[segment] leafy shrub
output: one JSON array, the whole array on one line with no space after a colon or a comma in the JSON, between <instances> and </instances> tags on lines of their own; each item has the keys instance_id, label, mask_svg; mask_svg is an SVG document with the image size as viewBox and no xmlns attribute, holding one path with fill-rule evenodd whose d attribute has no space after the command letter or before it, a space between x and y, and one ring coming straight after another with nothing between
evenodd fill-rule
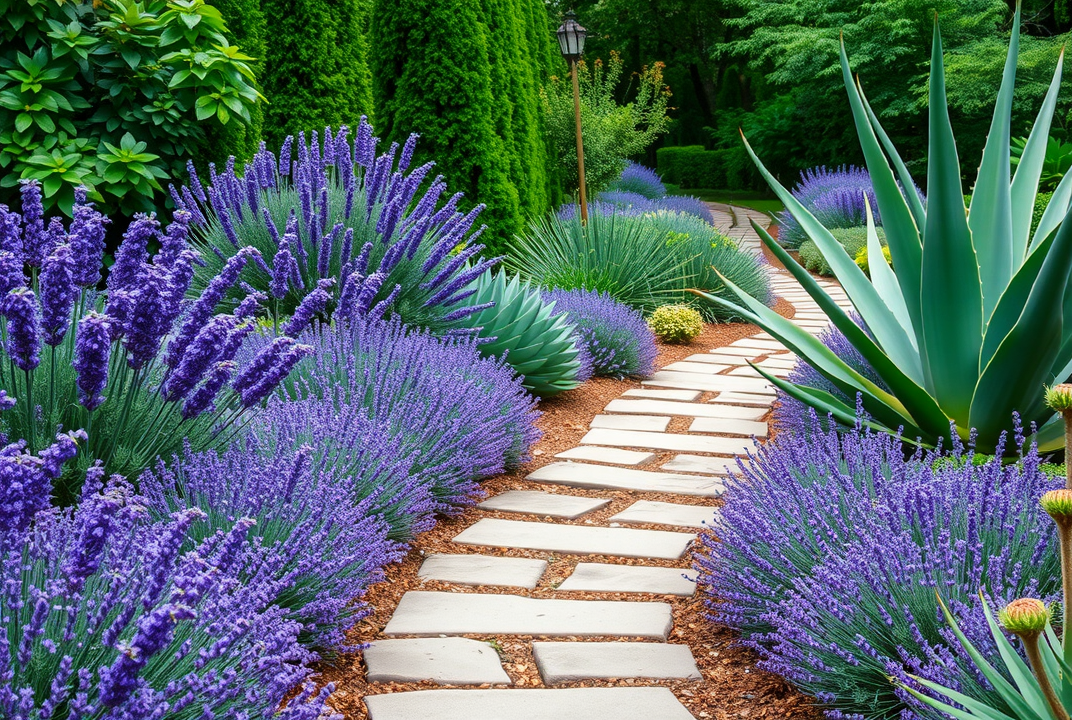
<instances>
[{"instance_id":1,"label":"leafy shrub","mask_svg":"<svg viewBox=\"0 0 1072 720\"><path fill-rule=\"evenodd\" d=\"M668 343L688 343L703 332L703 319L699 312L690 306L664 306L656 309L647 322L654 333L661 341Z\"/></svg>"},{"instance_id":2,"label":"leafy shrub","mask_svg":"<svg viewBox=\"0 0 1072 720\"><path fill-rule=\"evenodd\" d=\"M59 428L85 428L90 435L75 464L64 473L57 491L62 502L73 500L84 470L99 459L107 471L133 479L156 459L180 452L187 438L195 451L226 444L230 434L261 410L262 401L309 348L281 336L245 363L234 362L240 346L252 329L260 298L251 294L229 314L216 311L225 293L231 291L244 265L257 258L256 251L243 247L214 275L203 290L184 301L199 256L185 245L189 215L181 211L163 233L155 216L136 215L117 250L104 294L95 291L103 270L105 219L79 192L69 228L56 217L45 223L39 186L33 181L24 184L22 217L0 206L0 325L7 339L0 385L8 411L0 416L0 426L8 438L23 438L34 452ZM155 255L148 254L151 244L160 247Z\"/></svg>"},{"instance_id":3,"label":"leafy shrub","mask_svg":"<svg viewBox=\"0 0 1072 720\"><path fill-rule=\"evenodd\" d=\"M432 512L452 513L470 503L478 490L476 482L526 461L530 447L539 437L534 399L526 393L510 366L501 360L482 357L476 340L469 338L440 338L393 321L355 321L312 328L300 338L316 349L286 382L287 395L296 399L315 399L331 405L344 420L363 412L399 445L399 457L412 460L411 474L421 474L432 497L431 508L414 520L417 530ZM352 457L345 447L357 437L341 427L337 446L328 446L323 463L342 475ZM324 420L308 432L317 441L330 431ZM402 502L418 507L422 502L402 489ZM259 338L250 349L270 341Z\"/></svg>"},{"instance_id":4,"label":"leafy shrub","mask_svg":"<svg viewBox=\"0 0 1072 720\"><path fill-rule=\"evenodd\" d=\"M1053 192L1039 192L1036 196L1032 214L1031 231L1034 232L1038 227L1041 221L1042 217L1052 198Z\"/></svg>"},{"instance_id":5,"label":"leafy shrub","mask_svg":"<svg viewBox=\"0 0 1072 720\"><path fill-rule=\"evenodd\" d=\"M593 375L617 377L646 377L652 374L658 351L653 334L640 313L617 301L607 294L583 290L552 290L543 292L544 302L554 303L555 310L566 313L568 321L575 326L575 338L582 343L591 362Z\"/></svg>"},{"instance_id":6,"label":"leafy shrub","mask_svg":"<svg viewBox=\"0 0 1072 720\"><path fill-rule=\"evenodd\" d=\"M866 245L855 254L854 260L858 267L870 276L870 267L868 251ZM892 258L888 246L884 245L881 249L882 256L888 266L892 264Z\"/></svg>"},{"instance_id":7,"label":"leafy shrub","mask_svg":"<svg viewBox=\"0 0 1072 720\"><path fill-rule=\"evenodd\" d=\"M582 123L584 128L584 157L587 189L592 194L607 188L626 168L626 158L640 154L668 129L669 119L667 115L669 92L663 81L663 66L661 62L644 68L637 77L636 93L631 102L621 105L617 98L624 65L619 55L612 52L606 65L598 58L590 65L582 59L577 68L580 90ZM549 142L558 160L558 170L569 188L578 188L575 113L572 85L569 77L554 77L541 89L541 97Z\"/></svg>"},{"instance_id":8,"label":"leafy shrub","mask_svg":"<svg viewBox=\"0 0 1072 720\"><path fill-rule=\"evenodd\" d=\"M473 299L481 310L458 322L460 327L474 329L480 340L480 352L486 356L502 358L520 377L524 387L539 397L549 397L577 387L592 375L592 367L583 344L574 337L575 327L563 313L556 313L554 304L543 300L538 290L531 288L516 275L508 280L505 272L487 272L474 282L476 292Z\"/></svg>"},{"instance_id":9,"label":"leafy shrub","mask_svg":"<svg viewBox=\"0 0 1072 720\"><path fill-rule=\"evenodd\" d=\"M129 0L53 2L0 1L0 167L7 169L0 186L12 189L20 179L34 178L42 182L46 205L71 213L75 188L86 185L92 198L126 214L156 206L163 179L179 177L187 158L204 147L208 138L232 122L247 124L259 97L248 58L229 42L227 28L219 11L200 0Z\"/></svg>"},{"instance_id":10,"label":"leafy shrub","mask_svg":"<svg viewBox=\"0 0 1072 720\"><path fill-rule=\"evenodd\" d=\"M77 509L38 511L31 523L11 520L9 503L0 501L5 517L0 526L0 609L5 622L0 638L0 714L6 718L55 717L123 717L141 720L163 717L188 720L209 716L315 720L323 714L330 685L319 692L311 684L280 713L280 703L310 672L306 664L317 658L295 642L300 626L276 607L267 605L259 587L236 582L235 571L252 521L239 519L230 530L193 545L190 532L203 514L197 509L184 510L157 524L144 523L144 508L129 484L115 476L105 485L100 468L90 471ZM58 463L70 451L54 449L33 459L14 445L0 453L5 479L30 481L33 496L44 507L48 506L49 482L39 476L58 472ZM0 484L2 496L21 485Z\"/></svg>"},{"instance_id":11,"label":"leafy shrub","mask_svg":"<svg viewBox=\"0 0 1072 720\"><path fill-rule=\"evenodd\" d=\"M351 317L376 309L378 315L388 311L410 325L442 329L470 312L467 285L496 261L474 260L484 246L476 243L482 229L469 233L482 205L463 215L456 211L461 195L439 202L446 188L441 178L434 178L422 195L417 195L433 164L408 169L418 136L412 135L399 154L397 146L376 157L377 139L364 117L351 141L347 127L285 142L278 158L263 148L239 176L233 166L213 178L206 192L194 172L179 201L194 214L194 242L204 249L204 265L198 268L194 287L202 287L239 248L248 245L258 249L267 262L247 265L240 279L271 297L276 319L294 312L305 295L317 287L329 293L317 314ZM292 149L296 149L298 161L292 161Z\"/></svg>"},{"instance_id":12,"label":"leafy shrub","mask_svg":"<svg viewBox=\"0 0 1072 720\"><path fill-rule=\"evenodd\" d=\"M754 170L745 163L740 162L738 148L707 150L699 144L694 146L673 146L661 148L656 152L658 172L667 183L686 189L717 189L740 190L750 189L757 185L758 179Z\"/></svg>"},{"instance_id":13,"label":"leafy shrub","mask_svg":"<svg viewBox=\"0 0 1072 720\"><path fill-rule=\"evenodd\" d=\"M973 451L957 444L951 453L918 452L907 460L899 438L858 428L846 434L823 429L813 411L808 432L785 432L757 451L752 463L741 463L741 477L730 480L725 504L695 563L714 620L740 630L745 644L761 654L760 667L782 674L803 691L820 699L832 717L888 718L915 717L921 706L888 681L890 677L908 683L908 673L942 683L979 699L992 694L934 607L936 590L946 599L968 637L992 660L997 653L982 611L979 590L1001 603L1026 594L1049 598L1060 588L1052 579L1059 563L1054 534L1036 499L1059 482L1040 471L1038 454L1032 446L1016 463L1004 464L999 456L980 466L967 461Z\"/></svg>"},{"instance_id":14,"label":"leafy shrub","mask_svg":"<svg viewBox=\"0 0 1072 720\"><path fill-rule=\"evenodd\" d=\"M1072 143L1063 142L1051 136L1047 139L1043 159L1043 165L1039 181L1039 188L1049 195L1057 188L1064 176L1072 167ZM1027 145L1028 137L1012 138L1010 145L1011 155L1011 164L1014 171L1018 166Z\"/></svg>"},{"instance_id":15,"label":"leafy shrub","mask_svg":"<svg viewBox=\"0 0 1072 720\"><path fill-rule=\"evenodd\" d=\"M356 601L370 584L381 579L380 567L401 557L400 547L387 540L388 522L373 513L373 501L354 502L358 477L339 477L315 463L313 446L304 446L295 453L286 446L263 447L254 439L236 442L224 452L188 453L169 468L162 462L141 476L139 484L153 518L161 520L194 507L204 511L206 518L189 529L188 540L202 542L220 531L229 532L242 517L256 522L247 532L252 544L236 564L236 572L246 584L263 588L272 603L284 609L288 619L300 622L302 645L328 649L344 644L345 632L370 610Z\"/></svg>"},{"instance_id":16,"label":"leafy shrub","mask_svg":"<svg viewBox=\"0 0 1072 720\"><path fill-rule=\"evenodd\" d=\"M653 170L637 163L627 160L624 168L619 176L607 186L606 192L627 192L634 193L653 200L663 198L667 193L666 188L657 173Z\"/></svg>"},{"instance_id":17,"label":"leafy shrub","mask_svg":"<svg viewBox=\"0 0 1072 720\"><path fill-rule=\"evenodd\" d=\"M867 233L866 227L831 228L831 233L850 257L855 259L862 251L866 257ZM813 240L805 240L799 247L801 263L807 269L823 276L831 276L833 273L828 262ZM885 235L881 228L876 228L881 243L885 241Z\"/></svg>"}]
</instances>

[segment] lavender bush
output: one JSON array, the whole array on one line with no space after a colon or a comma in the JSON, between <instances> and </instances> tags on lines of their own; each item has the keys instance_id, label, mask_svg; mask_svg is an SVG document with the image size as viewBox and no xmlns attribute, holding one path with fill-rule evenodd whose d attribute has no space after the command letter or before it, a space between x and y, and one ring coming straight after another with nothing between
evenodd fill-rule
<instances>
[{"instance_id":1,"label":"lavender bush","mask_svg":"<svg viewBox=\"0 0 1072 720\"><path fill-rule=\"evenodd\" d=\"M710 223L714 222L713 214L704 202L697 197L669 195L655 171L630 161L618 179L604 191L597 194L588 207L589 213L606 215L615 214L634 216L663 211L692 215ZM560 220L567 221L574 219L579 212L576 202L561 205L556 214Z\"/></svg>"},{"instance_id":2,"label":"lavender bush","mask_svg":"<svg viewBox=\"0 0 1072 720\"><path fill-rule=\"evenodd\" d=\"M191 185L173 193L175 202L193 214L193 231L197 244L204 249L205 262L197 271L193 287L202 288L241 247L252 246L262 254L266 262L245 266L240 279L270 297L275 319L295 313L306 296L318 288L321 293L317 307L304 309L308 314L326 318L344 303L352 313L355 305L345 299L361 297L361 312L377 306L413 326L441 329L472 311L466 305L468 283L494 264L495 260L478 258L484 246L476 242L484 227L470 232L483 206L461 213L461 193L442 201L447 187L441 176L427 181L434 164L409 168L418 136L412 135L401 150L395 145L377 156L378 139L363 117L352 140L346 127L285 140L278 157L263 147L239 173L232 160L221 174L212 169L207 189L191 169Z\"/></svg>"},{"instance_id":3,"label":"lavender bush","mask_svg":"<svg viewBox=\"0 0 1072 720\"><path fill-rule=\"evenodd\" d=\"M224 452L188 453L167 467L163 462L140 476L140 488L155 519L162 519L195 507L205 511L205 519L192 527L187 538L196 543L230 530L245 517L257 521L247 532L251 542L236 563L237 574L246 585L261 587L272 602L285 610L287 619L300 623L302 645L323 649L343 645L345 632L370 609L356 601L370 584L382 578L381 567L401 557L401 547L387 539L388 523L373 512L371 499L355 503L356 476L338 478L316 461L314 448L306 445L293 452L283 446L265 447L252 438L235 443Z\"/></svg>"},{"instance_id":4,"label":"lavender bush","mask_svg":"<svg viewBox=\"0 0 1072 720\"><path fill-rule=\"evenodd\" d=\"M14 720L61 717L196 720L204 717L315 720L323 717L329 686L318 692L311 684L280 711L280 702L310 674L307 665L316 657L296 642L299 625L267 602L262 587L238 582L234 572L252 522L246 519L192 547L188 536L203 514L193 508L154 524L145 521L142 500L134 496L131 486L116 475L105 484L100 466L90 470L77 509L39 511L28 522L25 505L0 504L0 716ZM49 479L73 450L62 441L34 457L11 445L0 452L0 473L33 487L38 507L48 506ZM14 485L2 484L0 493L9 497Z\"/></svg>"},{"instance_id":5,"label":"lavender bush","mask_svg":"<svg viewBox=\"0 0 1072 720\"><path fill-rule=\"evenodd\" d=\"M882 224L869 174L865 169L849 165L830 169L823 166L801 171L801 181L792 189L793 196L803 204L827 229L863 226L866 222L863 196L865 192L874 214L876 225ZM799 224L786 210L779 214L779 242L787 247L797 248L808 238Z\"/></svg>"},{"instance_id":6,"label":"lavender bush","mask_svg":"<svg viewBox=\"0 0 1072 720\"><path fill-rule=\"evenodd\" d=\"M619 177L608 186L606 192L623 192L634 193L653 200L662 198L666 196L666 188L661 179L655 171L647 167L631 161L627 161L626 165Z\"/></svg>"},{"instance_id":7,"label":"lavender bush","mask_svg":"<svg viewBox=\"0 0 1072 720\"><path fill-rule=\"evenodd\" d=\"M592 374L619 378L650 376L654 370L654 362L658 354L655 338L640 312L614 300L609 294L583 290L552 290L543 292L544 302L554 302L556 312L565 311L569 322L576 326L576 335L586 350L592 366Z\"/></svg>"},{"instance_id":8,"label":"lavender bush","mask_svg":"<svg viewBox=\"0 0 1072 720\"><path fill-rule=\"evenodd\" d=\"M1023 595L1051 599L1059 587L1052 579L1058 566L1055 533L1035 499L1059 483L1041 471L1035 448L1024 449L1017 463L1003 464L999 455L982 466L971 463L971 447L905 456L901 439L856 428L846 434L823 427L814 415L807 433L784 433L758 451L752 463L741 463L742 476L730 481L725 504L696 561L713 620L739 629L745 644L760 653L762 668L782 674L798 687L821 700L831 718L931 717L935 715L888 681L891 676L910 685L909 672L981 699L992 693L936 609L935 591L943 597L973 643L992 659L996 652L978 594L983 589L989 601L1000 605Z\"/></svg>"},{"instance_id":9,"label":"lavender bush","mask_svg":"<svg viewBox=\"0 0 1072 720\"><path fill-rule=\"evenodd\" d=\"M181 449L185 437L196 450L227 444L230 435L260 409L262 402L308 349L283 336L246 363L235 362L239 348L252 330L261 297L251 293L231 308L220 304L226 294L234 291L243 268L261 259L251 247L238 250L203 289L184 301L199 258L186 244L190 214L180 211L165 230L154 216L137 215L122 238L103 293L96 291L102 276L106 219L87 202L84 190L77 193L71 224L43 217L40 188L32 181L22 185L22 216L0 205L0 331L5 339L0 368L0 407L10 408L0 416L0 425L8 438L23 438L31 452L41 448L58 428L87 430L89 436L72 468L63 474L58 489L61 502L74 500L84 469L101 459L107 472L134 478L158 456L169 456Z\"/></svg>"}]
</instances>

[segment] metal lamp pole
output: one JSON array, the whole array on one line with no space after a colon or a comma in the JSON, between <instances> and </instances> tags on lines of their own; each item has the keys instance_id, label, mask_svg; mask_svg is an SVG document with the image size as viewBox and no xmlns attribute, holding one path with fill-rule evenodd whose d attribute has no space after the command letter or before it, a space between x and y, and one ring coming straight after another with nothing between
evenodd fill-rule
<instances>
[{"instance_id":1,"label":"metal lamp pole","mask_svg":"<svg viewBox=\"0 0 1072 720\"><path fill-rule=\"evenodd\" d=\"M583 52L587 30L577 23L575 13L571 10L565 14L564 22L556 32L562 55L569 63L571 72L574 100L579 181L579 200L581 220L583 224L587 223L588 215L584 161L578 74L578 61Z\"/></svg>"}]
</instances>

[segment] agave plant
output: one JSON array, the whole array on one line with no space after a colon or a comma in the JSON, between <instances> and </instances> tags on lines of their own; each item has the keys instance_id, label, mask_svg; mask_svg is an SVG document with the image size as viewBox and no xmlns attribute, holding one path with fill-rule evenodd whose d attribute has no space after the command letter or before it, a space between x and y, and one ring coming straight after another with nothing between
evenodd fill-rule
<instances>
[{"instance_id":1,"label":"agave plant","mask_svg":"<svg viewBox=\"0 0 1072 720\"><path fill-rule=\"evenodd\" d=\"M851 398L858 396L876 426L890 432L902 426L906 436L931 445L955 432L965 439L976 429L978 450L991 453L1003 431L1011 430L1014 410L1039 429L1033 438L1043 451L1059 446L1061 426L1039 399L1043 384L1064 381L1072 371L1072 298L1065 294L1072 262L1072 226L1062 224L1072 196L1070 175L1060 183L1033 234L1032 215L1061 77L1060 60L1014 176L1010 179L1010 129L1020 22L1018 9L996 107L968 212L964 205L959 160L947 109L940 30L935 24L929 88L929 140L926 207L915 193L900 190L915 187L910 174L852 76L842 43L841 63L848 96L892 258L892 269L885 263L869 206L867 210L869 279L827 229L772 177L746 142L748 152L772 188L823 253L869 332L865 332L758 225L756 231L890 388L888 392L861 375L808 334L761 305L727 280L742 306L711 296L710 301L732 307L780 340ZM852 422L856 410L827 392L783 381L759 370L786 393L846 422Z\"/></svg>"}]
</instances>

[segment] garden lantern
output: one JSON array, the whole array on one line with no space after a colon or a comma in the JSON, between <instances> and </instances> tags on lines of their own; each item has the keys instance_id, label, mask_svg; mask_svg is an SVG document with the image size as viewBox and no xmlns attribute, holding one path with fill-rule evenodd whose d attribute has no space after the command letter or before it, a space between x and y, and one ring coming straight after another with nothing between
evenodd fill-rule
<instances>
[{"instance_id":1,"label":"garden lantern","mask_svg":"<svg viewBox=\"0 0 1072 720\"><path fill-rule=\"evenodd\" d=\"M574 11L570 11L565 14L564 21L556 33L562 55L570 65L574 97L578 164L580 214L582 223L586 223L588 217L586 197L583 148L577 63L583 52L587 32L585 28L577 23Z\"/></svg>"}]
</instances>

